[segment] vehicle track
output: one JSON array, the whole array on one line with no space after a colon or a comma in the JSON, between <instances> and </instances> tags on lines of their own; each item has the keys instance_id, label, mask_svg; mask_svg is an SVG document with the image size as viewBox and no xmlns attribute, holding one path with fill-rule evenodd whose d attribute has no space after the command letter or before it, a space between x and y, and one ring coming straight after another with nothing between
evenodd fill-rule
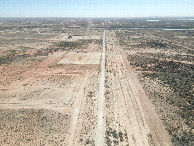
<instances>
[{"instance_id":1,"label":"vehicle track","mask_svg":"<svg viewBox=\"0 0 194 146\"><path fill-rule=\"evenodd\" d=\"M103 146L104 144L104 102L105 98L104 96L105 86L104 88L105 80L105 56L106 52L105 45L106 35L106 31L104 31L103 36L103 49L101 63L101 71L100 80L99 95L98 116L98 122L97 133L96 142L96 146Z\"/></svg>"},{"instance_id":2,"label":"vehicle track","mask_svg":"<svg viewBox=\"0 0 194 146\"><path fill-rule=\"evenodd\" d=\"M109 133L106 136L106 145L139 145L149 145L153 144L158 145L171 145L171 143L168 135L157 115L153 107L149 101L142 88L138 80L136 75L130 66L125 54L119 45L114 32L107 32L107 42L106 65L106 82L105 87L109 87L109 93L105 95L105 102L106 124L106 133ZM113 129L114 133L122 133L128 136L123 140L117 136L110 136L110 130L108 129ZM163 133L163 135L160 134Z\"/></svg>"}]
</instances>

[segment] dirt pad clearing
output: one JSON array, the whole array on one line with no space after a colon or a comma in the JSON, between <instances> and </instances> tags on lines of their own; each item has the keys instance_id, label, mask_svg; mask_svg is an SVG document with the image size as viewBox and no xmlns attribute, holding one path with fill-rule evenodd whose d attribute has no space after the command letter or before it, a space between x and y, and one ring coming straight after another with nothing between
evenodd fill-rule
<instances>
[{"instance_id":1,"label":"dirt pad clearing","mask_svg":"<svg viewBox=\"0 0 194 146\"><path fill-rule=\"evenodd\" d=\"M63 59L58 62L58 64L99 64L100 62L101 53L95 53L97 52L91 53L89 53L85 52L87 53L73 52L69 52L69 53L65 55Z\"/></svg>"},{"instance_id":2,"label":"dirt pad clearing","mask_svg":"<svg viewBox=\"0 0 194 146\"><path fill-rule=\"evenodd\" d=\"M76 64L57 64L60 60L66 57L69 52L57 52L52 54L51 54L43 61L38 63L30 69L26 69L19 76L24 77L19 80L15 76L14 84L1 84L1 88L3 89L7 86L6 90L0 90L0 109L1 113L0 120L0 145L83 145L87 143L94 143L95 141L97 115L96 113L98 102L97 98L98 96L99 83L98 78L100 69L98 64L101 56L100 53L94 52L94 56L92 53L79 53L86 58ZM69 57L65 58L71 62L74 62L74 55L78 53L71 52ZM7 66L7 78L2 77L2 81L6 82L11 77L10 72ZM93 62L88 62L94 58L97 53L96 60ZM20 66L18 65L15 71L19 70ZM97 59L97 64L94 63ZM5 74L5 69L3 73Z\"/></svg>"}]
</instances>

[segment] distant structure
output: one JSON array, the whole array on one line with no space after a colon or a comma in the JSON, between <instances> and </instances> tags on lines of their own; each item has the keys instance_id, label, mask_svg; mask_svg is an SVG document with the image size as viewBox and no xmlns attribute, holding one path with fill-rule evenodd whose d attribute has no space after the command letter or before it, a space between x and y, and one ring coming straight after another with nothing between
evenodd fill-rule
<instances>
[{"instance_id":1,"label":"distant structure","mask_svg":"<svg viewBox=\"0 0 194 146\"><path fill-rule=\"evenodd\" d=\"M71 39L72 37L73 36L68 36L68 39Z\"/></svg>"}]
</instances>

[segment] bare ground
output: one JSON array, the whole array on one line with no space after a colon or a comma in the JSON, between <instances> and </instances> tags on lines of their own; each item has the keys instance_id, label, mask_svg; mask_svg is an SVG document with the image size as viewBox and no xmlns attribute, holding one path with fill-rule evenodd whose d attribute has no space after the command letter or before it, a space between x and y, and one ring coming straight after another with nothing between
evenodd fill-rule
<instances>
[{"instance_id":1,"label":"bare ground","mask_svg":"<svg viewBox=\"0 0 194 146\"><path fill-rule=\"evenodd\" d=\"M1 118L0 125L0 145L85 145L121 145L171 145L170 139L162 123L159 119L152 105L141 86L134 71L127 60L126 54L123 51L117 40L114 32L107 31L106 36L106 47L104 38L103 53L102 46L90 42L87 48L81 51L79 50L58 51L51 53L47 56L43 56L39 58L41 60L29 61L29 64L24 61L13 62L10 64L1 65L0 70L1 75L0 80L0 102ZM73 57L78 57L77 63ZM100 61L102 66L100 67Z\"/></svg>"},{"instance_id":2,"label":"bare ground","mask_svg":"<svg viewBox=\"0 0 194 146\"><path fill-rule=\"evenodd\" d=\"M105 136L106 140L106 145L172 145L168 134L158 116L153 106L144 92L138 80L137 76L134 72L132 68L129 64L124 53L119 45L114 32L109 32L107 35L107 46L106 69L106 81L105 85L106 89L105 96L106 130Z\"/></svg>"}]
</instances>

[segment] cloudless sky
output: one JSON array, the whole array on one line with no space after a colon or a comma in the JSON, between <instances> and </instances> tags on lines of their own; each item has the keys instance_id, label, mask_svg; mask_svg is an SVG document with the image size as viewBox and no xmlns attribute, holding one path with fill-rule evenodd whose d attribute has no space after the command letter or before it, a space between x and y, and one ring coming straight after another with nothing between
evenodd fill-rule
<instances>
[{"instance_id":1,"label":"cloudless sky","mask_svg":"<svg viewBox=\"0 0 194 146\"><path fill-rule=\"evenodd\" d=\"M139 17L160 16L194 16L194 0L0 0L0 17Z\"/></svg>"}]
</instances>

